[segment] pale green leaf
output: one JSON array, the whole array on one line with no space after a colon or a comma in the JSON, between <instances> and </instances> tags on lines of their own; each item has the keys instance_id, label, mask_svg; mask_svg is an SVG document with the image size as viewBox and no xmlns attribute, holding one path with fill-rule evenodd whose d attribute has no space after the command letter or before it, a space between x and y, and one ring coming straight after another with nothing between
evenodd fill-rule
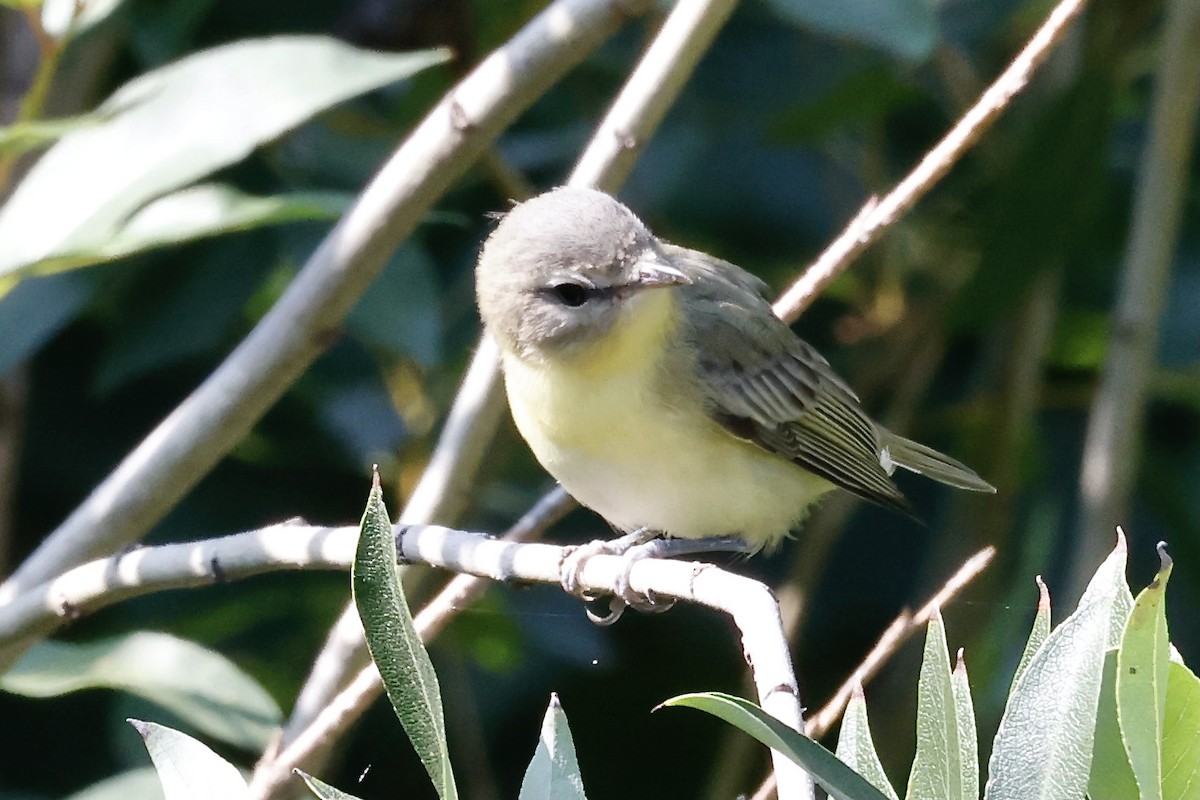
<instances>
[{"instance_id":1,"label":"pale green leaf","mask_svg":"<svg viewBox=\"0 0 1200 800\"><path fill-rule=\"evenodd\" d=\"M249 800L250 795L246 783L237 769L200 742L182 733L161 725L130 719L130 723L141 734L159 777L165 800Z\"/></svg>"},{"instance_id":2,"label":"pale green leaf","mask_svg":"<svg viewBox=\"0 0 1200 800\"><path fill-rule=\"evenodd\" d=\"M1009 688L1009 694L1011 695L1033 656L1042 645L1049 633L1051 624L1051 604L1048 590L1041 576L1036 576L1036 582L1039 593L1039 600L1032 628Z\"/></svg>"},{"instance_id":3,"label":"pale green leaf","mask_svg":"<svg viewBox=\"0 0 1200 800\"><path fill-rule=\"evenodd\" d=\"M962 796L971 800L976 800L979 796L979 757L975 715L966 666L961 648L951 677L955 703L961 774Z\"/></svg>"},{"instance_id":4,"label":"pale green leaf","mask_svg":"<svg viewBox=\"0 0 1200 800\"><path fill-rule=\"evenodd\" d=\"M262 750L274 735L283 716L275 702L257 682L220 654L191 642L163 633L139 632L88 643L70 643L48 640L34 645L0 680L0 690L31 697L51 697L90 688L109 688L127 691L158 704L210 736L250 750Z\"/></svg>"},{"instance_id":5,"label":"pale green leaf","mask_svg":"<svg viewBox=\"0 0 1200 800\"><path fill-rule=\"evenodd\" d=\"M907 800L964 800L959 737L957 727L957 713L944 626L940 613L936 611L929 621L918 685L917 730L916 752L910 773L906 795Z\"/></svg>"},{"instance_id":6,"label":"pale green leaf","mask_svg":"<svg viewBox=\"0 0 1200 800\"><path fill-rule=\"evenodd\" d=\"M835 800L886 800L886 796L868 781L819 744L788 727L755 705L741 698L714 692L681 695L663 703L662 707L683 706L704 711L728 722L765 745L781 753L805 769L812 777Z\"/></svg>"},{"instance_id":7,"label":"pale green leaf","mask_svg":"<svg viewBox=\"0 0 1200 800\"><path fill-rule=\"evenodd\" d=\"M360 799L348 793L342 791L300 770L295 770L296 774L300 776L315 795L322 800L358 800Z\"/></svg>"},{"instance_id":8,"label":"pale green leaf","mask_svg":"<svg viewBox=\"0 0 1200 800\"><path fill-rule=\"evenodd\" d=\"M163 790L157 773L152 766L131 770L103 779L82 790L68 796L64 800L164 800Z\"/></svg>"},{"instance_id":9,"label":"pale green leaf","mask_svg":"<svg viewBox=\"0 0 1200 800\"><path fill-rule=\"evenodd\" d=\"M125 0L44 0L42 7L42 26L45 32L56 38L79 35L108 18Z\"/></svg>"},{"instance_id":10,"label":"pale green leaf","mask_svg":"<svg viewBox=\"0 0 1200 800\"><path fill-rule=\"evenodd\" d=\"M1078 609L1052 632L1038 650L1008 700L993 746L985 795L986 800L1044 800L1082 797L1087 787L1105 652L1117 597L1125 585L1126 544L1121 536L1115 549L1095 573Z\"/></svg>"},{"instance_id":11,"label":"pale green leaf","mask_svg":"<svg viewBox=\"0 0 1200 800\"><path fill-rule=\"evenodd\" d=\"M1088 787L1089 800L1137 800L1139 792L1122 738L1118 721L1115 690L1116 682L1116 650L1109 650L1106 654L1099 701Z\"/></svg>"},{"instance_id":12,"label":"pale green leaf","mask_svg":"<svg viewBox=\"0 0 1200 800\"><path fill-rule=\"evenodd\" d=\"M1183 663L1172 661L1169 668L1163 735L1163 800L1200 800L1200 681Z\"/></svg>"},{"instance_id":13,"label":"pale green leaf","mask_svg":"<svg viewBox=\"0 0 1200 800\"><path fill-rule=\"evenodd\" d=\"M396 544L376 474L361 524L358 546L352 574L354 600L363 623L369 650L380 672L386 692L396 713L442 799L458 798L450 763L439 683L429 656L417 633L398 577Z\"/></svg>"},{"instance_id":14,"label":"pale green leaf","mask_svg":"<svg viewBox=\"0 0 1200 800\"><path fill-rule=\"evenodd\" d=\"M518 800L586 800L584 789L573 741L566 716L556 695L552 695L542 725L537 747L524 776Z\"/></svg>"},{"instance_id":15,"label":"pale green leaf","mask_svg":"<svg viewBox=\"0 0 1200 800\"><path fill-rule=\"evenodd\" d=\"M866 703L861 685L856 685L843 716L835 755L843 762L866 779L891 800L898 800L898 796L887 777L879 758L870 731Z\"/></svg>"}]
</instances>

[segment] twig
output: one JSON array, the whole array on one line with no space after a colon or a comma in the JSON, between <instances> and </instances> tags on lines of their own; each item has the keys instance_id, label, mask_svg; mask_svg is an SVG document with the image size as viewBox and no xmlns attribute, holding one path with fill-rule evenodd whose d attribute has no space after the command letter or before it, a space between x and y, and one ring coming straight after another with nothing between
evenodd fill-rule
<instances>
[{"instance_id":1,"label":"twig","mask_svg":"<svg viewBox=\"0 0 1200 800\"><path fill-rule=\"evenodd\" d=\"M1087 0L1061 0L1019 54L940 141L927 153L913 170L883 199L870 198L845 229L775 303L776 314L789 322L794 321L835 278L892 223L928 192L995 121L1027 83L1032 75L1086 4Z\"/></svg>"},{"instance_id":2,"label":"twig","mask_svg":"<svg viewBox=\"0 0 1200 800\"><path fill-rule=\"evenodd\" d=\"M1092 573L1108 549L1112 531L1127 513L1139 459L1142 425L1162 310L1187 191L1200 95L1200 7L1192 0L1170 0L1166 5L1156 89L1152 103L1148 140L1142 153L1134 195L1133 219L1123 263L1108 349L1100 383L1092 408L1084 445L1080 486L1081 512L1067 598L1079 598Z\"/></svg>"},{"instance_id":3,"label":"twig","mask_svg":"<svg viewBox=\"0 0 1200 800\"><path fill-rule=\"evenodd\" d=\"M330 342L343 318L395 249L418 223L427 209L506 125L631 14L643 9L647 0L557 0L490 56L444 98L406 140L311 257L277 303L223 364L148 436L39 547L0 589L0 603L76 564L113 551L139 538L227 453Z\"/></svg>"},{"instance_id":4,"label":"twig","mask_svg":"<svg viewBox=\"0 0 1200 800\"><path fill-rule=\"evenodd\" d=\"M970 557L915 614L905 609L889 624L872 649L825 705L814 715L810 716L805 726L805 735L815 739L822 737L842 714L855 688L866 684L906 640L930 619L935 611L943 608L957 596L959 592L985 569L995 555L995 547L986 547ZM775 790L774 776L768 776L752 796L752 800L767 800Z\"/></svg>"},{"instance_id":5,"label":"twig","mask_svg":"<svg viewBox=\"0 0 1200 800\"><path fill-rule=\"evenodd\" d=\"M989 546L979 551L968 559L916 613L903 611L889 626L873 648L832 697L819 711L807 721L805 733L816 739L825 734L844 710L855 685L865 685L908 637L929 621L935 611L946 606L976 577L988 566L995 554L995 548Z\"/></svg>"}]
</instances>

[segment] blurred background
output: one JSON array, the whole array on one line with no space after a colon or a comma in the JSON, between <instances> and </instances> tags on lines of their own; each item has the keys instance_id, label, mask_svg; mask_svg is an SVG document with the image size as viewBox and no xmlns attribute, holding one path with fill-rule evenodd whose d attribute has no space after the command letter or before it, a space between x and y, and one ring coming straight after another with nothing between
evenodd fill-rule
<instances>
[{"instance_id":1,"label":"blurred background","mask_svg":"<svg viewBox=\"0 0 1200 800\"><path fill-rule=\"evenodd\" d=\"M985 758L1036 604L1035 574L1046 577L1061 620L1115 534L1079 523L1080 466L1086 427L1109 343L1163 30L1160 2L1098 0L1002 120L938 187L851 267L794 326L856 387L870 411L893 427L961 459L999 487L995 497L968 496L903 474L898 479L922 517L917 522L845 497L831 498L778 554L727 564L777 586L795 625L794 657L805 704L816 708L832 693L902 607L919 605L976 549L995 544L998 557L945 613L951 649L966 648ZM125 0L63 52L43 117L89 110L125 81L187 54L245 38L284 33L324 33L367 48L400 52L446 44L456 58L407 81L346 102L272 141L217 177L257 195L316 191L336 201L307 220L244 230L27 281L0 304L0 573L8 573L248 333L332 224L333 217L450 84L542 7L540 2L473 0ZM745 0L724 29L619 195L660 237L738 262L781 292L873 194L899 181L1024 43L1051 6L1042 0L909 0L889 4ZM149 536L150 543L211 537L299 516L314 523L351 524L362 514L372 463L379 463L390 510L397 511L419 477L479 334L471 274L478 246L510 199L561 183L666 9L630 24L532 107L441 201L349 317L341 336L242 442ZM591 796L729 798L758 784L767 759L714 720L679 710L649 712L661 700L691 690L747 691L738 636L728 620L688 607L655 617L629 614L611 629L590 626L579 603L551 587L495 587L433 644L461 788L467 798L515 797L550 691L562 696ZM1172 640L1190 663L1200 656L1200 476L1200 187L1195 167L1183 163L1186 199L1136 452L1110 454L1135 466L1133 501L1118 517L1131 539L1129 582L1136 593L1155 574L1154 542L1166 540L1177 564L1168 596ZM168 631L219 650L260 681L287 712L350 588L346 574L283 574L200 590L172 592L124 603L73 624L60 635L75 642L138 629ZM171 719L122 693L95 690L42 701L0 694L0 798L61 798L147 759L126 718ZM320 777L363 798L435 796L392 711L379 703ZM500 533L552 485L505 418L460 526ZM893 783L903 785L912 750L919 639L909 642L867 688L875 738ZM23 12L0 5L0 114L10 121L38 65L38 43ZM551 532L553 542L578 542L608 534L599 517L577 510ZM248 766L257 753L221 751Z\"/></svg>"}]
</instances>

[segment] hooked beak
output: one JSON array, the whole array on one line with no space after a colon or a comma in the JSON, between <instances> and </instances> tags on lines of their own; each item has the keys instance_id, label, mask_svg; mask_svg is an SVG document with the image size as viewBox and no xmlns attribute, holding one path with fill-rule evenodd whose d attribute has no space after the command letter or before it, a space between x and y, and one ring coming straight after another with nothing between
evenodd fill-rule
<instances>
[{"instance_id":1,"label":"hooked beak","mask_svg":"<svg viewBox=\"0 0 1200 800\"><path fill-rule=\"evenodd\" d=\"M636 264L632 284L640 288L654 288L687 285L693 282L691 278L668 262L662 255L649 250Z\"/></svg>"}]
</instances>

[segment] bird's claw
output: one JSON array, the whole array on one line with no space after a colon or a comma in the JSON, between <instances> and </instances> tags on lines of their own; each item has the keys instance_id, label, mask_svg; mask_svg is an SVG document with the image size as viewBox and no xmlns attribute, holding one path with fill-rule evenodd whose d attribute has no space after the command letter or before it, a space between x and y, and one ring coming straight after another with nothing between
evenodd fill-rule
<instances>
[{"instance_id":1,"label":"bird's claw","mask_svg":"<svg viewBox=\"0 0 1200 800\"><path fill-rule=\"evenodd\" d=\"M588 610L588 617L594 623L600 625L611 625L619 619L627 607L646 613L661 613L671 608L676 601L661 601L652 591L642 595L631 588L629 579L633 566L637 561L655 554L655 549L649 546L654 540L653 534L641 529L624 537L610 541L599 540L571 548L564 558L561 570L561 585L566 592L589 602L599 598L580 586L580 575L586 561L597 554L624 556L624 564L615 582L614 594L609 601L607 614L600 615Z\"/></svg>"}]
</instances>

